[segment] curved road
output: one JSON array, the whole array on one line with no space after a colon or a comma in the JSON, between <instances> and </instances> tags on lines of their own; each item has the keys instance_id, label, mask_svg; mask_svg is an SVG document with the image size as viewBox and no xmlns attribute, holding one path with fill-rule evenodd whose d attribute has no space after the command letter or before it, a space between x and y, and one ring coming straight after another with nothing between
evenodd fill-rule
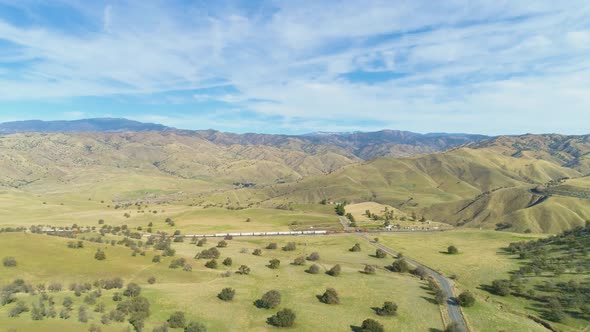
<instances>
[{"instance_id":1,"label":"curved road","mask_svg":"<svg viewBox=\"0 0 590 332\"><path fill-rule=\"evenodd\" d=\"M440 285L447 298L447 307L450 320L457 323L462 331L469 331L466 323L461 312L460 307L452 289L453 287L453 282L439 273L420 263L414 260L404 257L407 261L413 265L423 267ZM370 239L364 234L357 234L358 236L377 248L381 249L394 256L397 256L397 252Z\"/></svg>"}]
</instances>

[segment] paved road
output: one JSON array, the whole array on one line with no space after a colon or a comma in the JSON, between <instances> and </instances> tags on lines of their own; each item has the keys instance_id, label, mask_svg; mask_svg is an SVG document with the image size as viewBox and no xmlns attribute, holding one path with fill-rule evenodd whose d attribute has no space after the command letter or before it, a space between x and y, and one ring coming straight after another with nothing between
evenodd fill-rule
<instances>
[{"instance_id":1,"label":"paved road","mask_svg":"<svg viewBox=\"0 0 590 332\"><path fill-rule=\"evenodd\" d=\"M423 267L427 272L430 275L439 283L448 300L447 301L448 314L451 320L458 323L462 331L468 331L467 326L462 314L456 298L452 290L453 286L453 282L439 273L420 263L408 258L404 258L413 265ZM375 247L381 249L390 254L396 256L398 253L391 249L368 238L366 234L356 234L361 238L368 242Z\"/></svg>"},{"instance_id":2,"label":"paved road","mask_svg":"<svg viewBox=\"0 0 590 332\"><path fill-rule=\"evenodd\" d=\"M350 226L350 222L347 218L343 216L339 216L340 223L342 224L344 230L347 231L353 230L352 226L351 228Z\"/></svg>"}]
</instances>

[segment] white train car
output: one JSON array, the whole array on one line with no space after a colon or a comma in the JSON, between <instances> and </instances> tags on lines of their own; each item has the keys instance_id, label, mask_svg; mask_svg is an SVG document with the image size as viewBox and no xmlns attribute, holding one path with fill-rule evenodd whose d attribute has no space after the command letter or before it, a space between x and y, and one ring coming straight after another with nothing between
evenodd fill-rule
<instances>
[{"instance_id":1,"label":"white train car","mask_svg":"<svg viewBox=\"0 0 590 332\"><path fill-rule=\"evenodd\" d=\"M239 236L243 233L229 233L229 236Z\"/></svg>"},{"instance_id":2,"label":"white train car","mask_svg":"<svg viewBox=\"0 0 590 332\"><path fill-rule=\"evenodd\" d=\"M213 236L218 237L224 237L228 235L228 233L217 233Z\"/></svg>"},{"instance_id":3,"label":"white train car","mask_svg":"<svg viewBox=\"0 0 590 332\"><path fill-rule=\"evenodd\" d=\"M240 236L252 236L256 233L240 233Z\"/></svg>"}]
</instances>

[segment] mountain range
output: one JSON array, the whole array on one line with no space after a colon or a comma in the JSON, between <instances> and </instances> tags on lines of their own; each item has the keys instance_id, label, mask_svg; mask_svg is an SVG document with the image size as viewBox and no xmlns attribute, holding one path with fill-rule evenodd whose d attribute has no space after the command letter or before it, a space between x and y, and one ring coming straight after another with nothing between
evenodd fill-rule
<instances>
[{"instance_id":1,"label":"mountain range","mask_svg":"<svg viewBox=\"0 0 590 332\"><path fill-rule=\"evenodd\" d=\"M0 124L0 189L37 194L75 191L81 195L105 188L119 196L137 197L150 190L164 193L182 191L191 204L212 205L233 209L251 207L287 207L296 204L317 204L320 200L357 202L372 201L389 205L400 210L462 227L477 227L553 233L581 225L590 219L590 135L572 136L554 134L487 137L482 135L456 134L422 134L390 130L367 133L320 133L301 135L237 134L208 130L181 130L154 124L147 124L121 119L90 119L68 122L32 122Z\"/></svg>"},{"instance_id":2,"label":"mountain range","mask_svg":"<svg viewBox=\"0 0 590 332\"><path fill-rule=\"evenodd\" d=\"M183 130L152 123L145 123L119 118L97 118L68 121L48 121L32 120L0 123L0 134L29 133L87 133L91 132L114 133L155 131L153 132L173 132L178 135L196 137L218 144L227 146L236 144L243 145L261 145L289 149L296 148L303 151L313 153L320 147L328 146L344 150L364 160L369 160L379 156L407 156L444 150L488 138L482 135L437 133L421 134L406 131L388 130L373 132L329 133L320 132L301 135L282 135L247 133L243 134L226 133L214 130Z\"/></svg>"}]
</instances>

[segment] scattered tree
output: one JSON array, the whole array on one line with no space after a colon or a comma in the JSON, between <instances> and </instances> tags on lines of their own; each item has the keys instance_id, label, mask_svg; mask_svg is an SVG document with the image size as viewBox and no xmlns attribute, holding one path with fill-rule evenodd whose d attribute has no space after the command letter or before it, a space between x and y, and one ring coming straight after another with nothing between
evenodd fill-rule
<instances>
[{"instance_id":1,"label":"scattered tree","mask_svg":"<svg viewBox=\"0 0 590 332\"><path fill-rule=\"evenodd\" d=\"M341 266L338 264L337 264L331 268L331 269L327 271L327 274L334 277L340 275L341 271Z\"/></svg>"},{"instance_id":2,"label":"scattered tree","mask_svg":"<svg viewBox=\"0 0 590 332\"><path fill-rule=\"evenodd\" d=\"M78 309L78 321L84 323L88 322L88 315L87 310L85 306L80 306Z\"/></svg>"},{"instance_id":3,"label":"scattered tree","mask_svg":"<svg viewBox=\"0 0 590 332\"><path fill-rule=\"evenodd\" d=\"M141 288L138 284L134 283L129 283L127 286L127 287L123 294L124 295L128 297L134 297L138 296L141 292Z\"/></svg>"},{"instance_id":4,"label":"scattered tree","mask_svg":"<svg viewBox=\"0 0 590 332\"><path fill-rule=\"evenodd\" d=\"M218 249L214 247L213 248L207 249L200 252L195 258L204 259L217 259L220 257L220 253Z\"/></svg>"},{"instance_id":5,"label":"scattered tree","mask_svg":"<svg viewBox=\"0 0 590 332\"><path fill-rule=\"evenodd\" d=\"M285 251L292 251L296 250L296 243L294 242L290 242L282 248Z\"/></svg>"},{"instance_id":6,"label":"scattered tree","mask_svg":"<svg viewBox=\"0 0 590 332\"><path fill-rule=\"evenodd\" d=\"M274 315L268 318L268 323L274 326L279 327L292 327L296 318L296 314L290 309L286 308L280 311L279 311Z\"/></svg>"},{"instance_id":7,"label":"scattered tree","mask_svg":"<svg viewBox=\"0 0 590 332\"><path fill-rule=\"evenodd\" d=\"M223 288L221 292L218 294L218 298L224 301L232 301L235 295L235 289L231 288Z\"/></svg>"},{"instance_id":8,"label":"scattered tree","mask_svg":"<svg viewBox=\"0 0 590 332\"><path fill-rule=\"evenodd\" d=\"M17 266L17 262L15 258L10 256L3 258L3 266L6 267L15 267Z\"/></svg>"},{"instance_id":9,"label":"scattered tree","mask_svg":"<svg viewBox=\"0 0 590 332\"><path fill-rule=\"evenodd\" d=\"M508 280L494 280L492 283L491 290L494 294L502 296L505 296L510 295L510 281Z\"/></svg>"},{"instance_id":10,"label":"scattered tree","mask_svg":"<svg viewBox=\"0 0 590 332\"><path fill-rule=\"evenodd\" d=\"M335 211L337 215L342 216L344 216L346 214L345 207L345 203L338 203L335 207Z\"/></svg>"},{"instance_id":11,"label":"scattered tree","mask_svg":"<svg viewBox=\"0 0 590 332\"><path fill-rule=\"evenodd\" d=\"M98 248L94 256L95 259L101 261L106 259L106 255L104 251Z\"/></svg>"},{"instance_id":12,"label":"scattered tree","mask_svg":"<svg viewBox=\"0 0 590 332\"><path fill-rule=\"evenodd\" d=\"M185 327L184 332L207 332L207 330L206 326L199 322L192 321Z\"/></svg>"},{"instance_id":13,"label":"scattered tree","mask_svg":"<svg viewBox=\"0 0 590 332\"><path fill-rule=\"evenodd\" d=\"M545 315L547 319L556 322L560 322L565 319L566 315L560 302L557 298L550 298L547 305L547 311Z\"/></svg>"},{"instance_id":14,"label":"scattered tree","mask_svg":"<svg viewBox=\"0 0 590 332\"><path fill-rule=\"evenodd\" d=\"M219 248L223 248L227 247L227 242L224 240L222 240L218 242L217 247Z\"/></svg>"},{"instance_id":15,"label":"scattered tree","mask_svg":"<svg viewBox=\"0 0 590 332\"><path fill-rule=\"evenodd\" d=\"M295 265L299 266L304 265L305 265L305 258L301 256L300 256L296 258L295 258L292 264Z\"/></svg>"},{"instance_id":16,"label":"scattered tree","mask_svg":"<svg viewBox=\"0 0 590 332\"><path fill-rule=\"evenodd\" d=\"M450 245L447 249L447 253L450 254L458 254L459 251L457 247L453 245Z\"/></svg>"},{"instance_id":17,"label":"scattered tree","mask_svg":"<svg viewBox=\"0 0 590 332\"><path fill-rule=\"evenodd\" d=\"M169 327L172 328L184 328L186 324L186 320L184 312L178 311L174 312L174 314L173 312L167 321Z\"/></svg>"},{"instance_id":18,"label":"scattered tree","mask_svg":"<svg viewBox=\"0 0 590 332\"><path fill-rule=\"evenodd\" d=\"M360 252L361 250L360 244L358 243L356 243L353 247L349 249L349 251L354 252Z\"/></svg>"},{"instance_id":19,"label":"scattered tree","mask_svg":"<svg viewBox=\"0 0 590 332\"><path fill-rule=\"evenodd\" d=\"M464 291L459 295L457 299L460 305L464 307L470 307L474 305L475 301L475 297L468 291Z\"/></svg>"},{"instance_id":20,"label":"scattered tree","mask_svg":"<svg viewBox=\"0 0 590 332\"><path fill-rule=\"evenodd\" d=\"M269 262L269 263L268 267L272 269L278 269L280 266L280 260L276 259L271 259Z\"/></svg>"},{"instance_id":21,"label":"scattered tree","mask_svg":"<svg viewBox=\"0 0 590 332\"><path fill-rule=\"evenodd\" d=\"M266 249L273 250L278 248L278 247L277 243L269 243L266 247Z\"/></svg>"},{"instance_id":22,"label":"scattered tree","mask_svg":"<svg viewBox=\"0 0 590 332\"><path fill-rule=\"evenodd\" d=\"M372 265L365 265L364 272L366 274L375 274L376 272L376 267Z\"/></svg>"},{"instance_id":23,"label":"scattered tree","mask_svg":"<svg viewBox=\"0 0 590 332\"><path fill-rule=\"evenodd\" d=\"M262 252L261 249L256 249L253 251L253 255L260 256L261 256Z\"/></svg>"},{"instance_id":24,"label":"scattered tree","mask_svg":"<svg viewBox=\"0 0 590 332\"><path fill-rule=\"evenodd\" d=\"M391 266L388 267L388 269L394 272L398 272L403 273L408 272L410 269L410 267L406 260L403 258L401 258L394 261Z\"/></svg>"},{"instance_id":25,"label":"scattered tree","mask_svg":"<svg viewBox=\"0 0 590 332\"><path fill-rule=\"evenodd\" d=\"M320 297L319 295L319 300L324 303L329 304L339 304L340 302L339 297L337 291L333 288L327 288L325 292Z\"/></svg>"},{"instance_id":26,"label":"scattered tree","mask_svg":"<svg viewBox=\"0 0 590 332\"><path fill-rule=\"evenodd\" d=\"M307 273L314 274L318 274L320 271L319 266L315 265L317 264L312 264L306 271Z\"/></svg>"},{"instance_id":27,"label":"scattered tree","mask_svg":"<svg viewBox=\"0 0 590 332\"><path fill-rule=\"evenodd\" d=\"M393 316L397 314L398 307L395 303L390 301L386 301L382 307L377 309L376 313L381 316Z\"/></svg>"},{"instance_id":28,"label":"scattered tree","mask_svg":"<svg viewBox=\"0 0 590 332\"><path fill-rule=\"evenodd\" d=\"M382 324L379 322L373 319L366 319L362 322L360 331L363 332L384 332L385 330Z\"/></svg>"},{"instance_id":29,"label":"scattered tree","mask_svg":"<svg viewBox=\"0 0 590 332\"><path fill-rule=\"evenodd\" d=\"M222 263L225 266L232 266L233 263L232 258L228 257L224 259Z\"/></svg>"},{"instance_id":30,"label":"scattered tree","mask_svg":"<svg viewBox=\"0 0 590 332\"><path fill-rule=\"evenodd\" d=\"M271 309L277 307L281 302L281 296L279 292L275 290L271 290L271 291L266 292L256 303L258 307L263 308Z\"/></svg>"},{"instance_id":31,"label":"scattered tree","mask_svg":"<svg viewBox=\"0 0 590 332\"><path fill-rule=\"evenodd\" d=\"M241 265L238 269L238 273L243 275L247 275L250 274L251 270L249 267L245 265Z\"/></svg>"},{"instance_id":32,"label":"scattered tree","mask_svg":"<svg viewBox=\"0 0 590 332\"><path fill-rule=\"evenodd\" d=\"M311 261L318 261L320 258L320 256L318 252L312 252L308 257L307 255L306 260Z\"/></svg>"},{"instance_id":33,"label":"scattered tree","mask_svg":"<svg viewBox=\"0 0 590 332\"><path fill-rule=\"evenodd\" d=\"M216 269L218 266L217 260L215 259L213 259L205 263L205 266L208 268L212 269Z\"/></svg>"},{"instance_id":34,"label":"scattered tree","mask_svg":"<svg viewBox=\"0 0 590 332\"><path fill-rule=\"evenodd\" d=\"M387 253L383 250L378 248L379 249L376 249L375 257L380 258L385 258L387 257Z\"/></svg>"}]
</instances>

